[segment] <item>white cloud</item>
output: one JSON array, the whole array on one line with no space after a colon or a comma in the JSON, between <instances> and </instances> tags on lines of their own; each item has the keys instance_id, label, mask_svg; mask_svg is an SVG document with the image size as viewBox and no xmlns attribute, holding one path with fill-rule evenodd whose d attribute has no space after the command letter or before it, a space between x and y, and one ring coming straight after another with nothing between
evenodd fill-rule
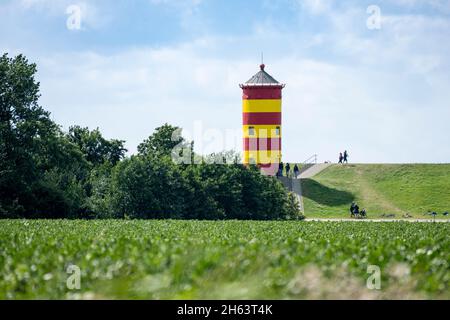
<instances>
[{"instance_id":1,"label":"white cloud","mask_svg":"<svg viewBox=\"0 0 450 320\"><path fill-rule=\"evenodd\" d=\"M241 59L231 60L204 54L206 44L222 42L204 39L174 47L160 48L143 48L107 55L90 52L51 56L39 59L39 79L42 85L42 104L51 110L56 120L66 126L76 123L93 127L100 126L107 136L126 139L131 151L158 126L166 122L178 125L192 132L195 122L201 120L205 129L241 130L241 94L238 84L246 80L257 71L257 63ZM288 83L284 93L284 157L290 161L300 161L315 153L319 154L322 160L333 160L339 150L349 148L352 152L352 161L385 161L389 162L414 161L445 161L450 155L448 150L439 150L440 154L435 152L435 145L449 142L443 131L450 113L444 101L450 101L450 94L443 90L444 84L450 85L447 79L440 79L441 87L424 88L426 99L436 94L440 101L430 99L426 109L422 108L421 101L415 102L396 90L403 85L408 91L416 85L407 75L395 72L362 70L357 67L339 65L288 55L268 63L267 71L279 80ZM237 149L241 146L238 138Z\"/></svg>"},{"instance_id":2,"label":"white cloud","mask_svg":"<svg viewBox=\"0 0 450 320\"><path fill-rule=\"evenodd\" d=\"M199 7L203 4L204 0L149 0L150 4L160 6L165 6L170 8L176 11L180 19L180 24L185 30L194 31L199 31L204 30L205 26L202 20L198 18L199 11Z\"/></svg>"},{"instance_id":3,"label":"white cloud","mask_svg":"<svg viewBox=\"0 0 450 320\"><path fill-rule=\"evenodd\" d=\"M211 35L175 45L156 48L152 47L124 48L117 52L102 53L90 51L37 55L31 50L24 52L39 65L39 79L42 85L42 104L51 111L56 121L67 127L73 123L101 128L106 135L127 140L128 149L132 150L158 126L166 122L178 125L191 131L196 120L202 120L205 127L224 130L241 128L241 94L238 84L246 80L257 71L260 51L267 47L266 59L267 71L280 81L288 83L284 92L283 143L285 160L300 162L316 152L322 160L334 160L339 151L347 148L351 150L352 161L369 162L448 162L450 150L444 147L450 144L450 135L446 132L450 115L450 69L449 60L450 52L449 19L419 15L390 15L383 10L382 30L369 32L366 27L367 14L364 6L334 10L332 2L308 1L304 4L314 13L329 21L332 26L326 32L305 34L293 29L291 33L281 32L270 20L254 26L250 34L225 37ZM183 5L169 0L161 0L158 5ZM254 52L254 60L247 59Z\"/></svg>"},{"instance_id":4,"label":"white cloud","mask_svg":"<svg viewBox=\"0 0 450 320\"><path fill-rule=\"evenodd\" d=\"M310 12L310 13L315 14L321 14L327 12L332 8L333 0L299 0L300 3L302 7Z\"/></svg>"},{"instance_id":5,"label":"white cloud","mask_svg":"<svg viewBox=\"0 0 450 320\"><path fill-rule=\"evenodd\" d=\"M443 13L450 13L450 0L397 0L396 2L395 0L395 5L402 6L404 6L411 9L423 6L436 10L437 10Z\"/></svg>"},{"instance_id":6,"label":"white cloud","mask_svg":"<svg viewBox=\"0 0 450 320\"><path fill-rule=\"evenodd\" d=\"M104 27L112 21L112 17L104 11L100 11L94 1L78 0L21 0L17 2L12 3L16 10L34 10L41 14L55 16L68 17L66 10L69 7L74 5L79 7L81 12L81 20L82 30L91 29L96 29Z\"/></svg>"}]
</instances>

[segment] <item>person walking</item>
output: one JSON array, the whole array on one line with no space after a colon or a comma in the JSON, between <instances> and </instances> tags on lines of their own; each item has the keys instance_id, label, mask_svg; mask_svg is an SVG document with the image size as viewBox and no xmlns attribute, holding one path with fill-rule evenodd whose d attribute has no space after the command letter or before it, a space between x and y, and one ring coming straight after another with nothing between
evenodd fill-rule
<instances>
[{"instance_id":1,"label":"person walking","mask_svg":"<svg viewBox=\"0 0 450 320\"><path fill-rule=\"evenodd\" d=\"M280 162L279 164L278 173L277 171L277 176L282 177L283 175L283 170L284 166L283 162Z\"/></svg>"},{"instance_id":2,"label":"person walking","mask_svg":"<svg viewBox=\"0 0 450 320\"><path fill-rule=\"evenodd\" d=\"M290 177L290 165L288 162L285 167L286 171L286 177Z\"/></svg>"},{"instance_id":3,"label":"person walking","mask_svg":"<svg viewBox=\"0 0 450 320\"><path fill-rule=\"evenodd\" d=\"M295 164L294 169L294 174L296 179L298 179L299 173L299 168L297 164Z\"/></svg>"},{"instance_id":4,"label":"person walking","mask_svg":"<svg viewBox=\"0 0 450 320\"><path fill-rule=\"evenodd\" d=\"M348 159L349 155L346 149L343 156L343 161L344 163L348 163Z\"/></svg>"},{"instance_id":5,"label":"person walking","mask_svg":"<svg viewBox=\"0 0 450 320\"><path fill-rule=\"evenodd\" d=\"M359 208L358 204L355 204L353 214L357 219L359 216Z\"/></svg>"},{"instance_id":6,"label":"person walking","mask_svg":"<svg viewBox=\"0 0 450 320\"><path fill-rule=\"evenodd\" d=\"M354 215L354 212L356 204L357 203L353 202L352 203L350 207L350 209L351 217L355 216Z\"/></svg>"},{"instance_id":7,"label":"person walking","mask_svg":"<svg viewBox=\"0 0 450 320\"><path fill-rule=\"evenodd\" d=\"M361 218L366 218L367 214L366 210L364 207L362 211L361 209L360 216L361 214Z\"/></svg>"},{"instance_id":8,"label":"person walking","mask_svg":"<svg viewBox=\"0 0 450 320\"><path fill-rule=\"evenodd\" d=\"M339 155L339 164L342 164L343 162L344 157L343 156L342 151Z\"/></svg>"}]
</instances>

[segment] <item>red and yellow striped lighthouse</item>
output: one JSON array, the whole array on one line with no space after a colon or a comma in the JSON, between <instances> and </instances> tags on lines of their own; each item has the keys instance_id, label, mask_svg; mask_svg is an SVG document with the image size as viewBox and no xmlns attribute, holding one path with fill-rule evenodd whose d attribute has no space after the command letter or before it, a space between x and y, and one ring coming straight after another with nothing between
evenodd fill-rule
<instances>
[{"instance_id":1,"label":"red and yellow striped lighthouse","mask_svg":"<svg viewBox=\"0 0 450 320\"><path fill-rule=\"evenodd\" d=\"M277 81L265 71L265 64L260 64L260 71L245 83L240 85L243 91L243 164L255 164L262 168L265 173L271 175L275 175L282 156L281 151L282 123L282 89L286 86Z\"/></svg>"}]
</instances>

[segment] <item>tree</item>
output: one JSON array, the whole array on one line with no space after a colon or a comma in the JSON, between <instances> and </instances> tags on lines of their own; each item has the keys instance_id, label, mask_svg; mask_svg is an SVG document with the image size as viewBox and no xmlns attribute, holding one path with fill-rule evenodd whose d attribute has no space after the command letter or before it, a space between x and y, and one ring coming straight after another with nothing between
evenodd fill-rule
<instances>
[{"instance_id":1,"label":"tree","mask_svg":"<svg viewBox=\"0 0 450 320\"><path fill-rule=\"evenodd\" d=\"M36 65L28 63L27 59L21 55L11 59L5 54L0 59L0 160L0 213L6 217L63 216L75 211L73 206L76 202L73 197L82 198L81 194L74 195L75 186L72 182L86 176L86 163L77 147L65 138L59 127L50 119L49 114L38 104L39 94L39 83L35 81ZM65 205L54 205L58 203Z\"/></svg>"},{"instance_id":2,"label":"tree","mask_svg":"<svg viewBox=\"0 0 450 320\"><path fill-rule=\"evenodd\" d=\"M19 213L25 210L24 203L29 196L33 183L37 178L36 162L43 159L36 159L35 155L46 146L41 143L54 134L58 127L49 119L49 114L38 105L39 93L39 83L35 82L36 65L28 63L25 57L20 55L13 59L4 54L0 59L0 156L2 160L0 164L0 197L3 210L9 213Z\"/></svg>"},{"instance_id":3,"label":"tree","mask_svg":"<svg viewBox=\"0 0 450 320\"><path fill-rule=\"evenodd\" d=\"M170 158L166 157L161 158L137 156L132 156L131 158L121 161L113 170L111 181L110 200L111 198L112 211L122 218L158 219L173 218L182 218L186 208L185 204L186 184L178 166L173 163Z\"/></svg>"},{"instance_id":4,"label":"tree","mask_svg":"<svg viewBox=\"0 0 450 320\"><path fill-rule=\"evenodd\" d=\"M90 187L90 193L86 203L93 218L121 218L120 214L114 211L112 204L113 196L111 178L114 166L110 162L106 162L101 165L95 167L91 170L88 184Z\"/></svg>"},{"instance_id":5,"label":"tree","mask_svg":"<svg viewBox=\"0 0 450 320\"><path fill-rule=\"evenodd\" d=\"M156 128L154 133L151 136L138 146L138 151L139 155L146 156L154 156L158 157L165 156L171 156L174 149L178 146L182 146L182 148L187 148L192 150L193 147L189 145L186 141L181 135L181 128L169 125L170 124L164 124L163 126Z\"/></svg>"},{"instance_id":6,"label":"tree","mask_svg":"<svg viewBox=\"0 0 450 320\"><path fill-rule=\"evenodd\" d=\"M83 128L79 126L73 126L69 128L69 135L68 133L69 140L78 146L88 161L94 165L94 166L102 164L105 162L109 162L114 165L122 159L127 151L124 147L125 141L113 139L111 140L106 140L102 135L98 128L92 131L87 128Z\"/></svg>"}]
</instances>

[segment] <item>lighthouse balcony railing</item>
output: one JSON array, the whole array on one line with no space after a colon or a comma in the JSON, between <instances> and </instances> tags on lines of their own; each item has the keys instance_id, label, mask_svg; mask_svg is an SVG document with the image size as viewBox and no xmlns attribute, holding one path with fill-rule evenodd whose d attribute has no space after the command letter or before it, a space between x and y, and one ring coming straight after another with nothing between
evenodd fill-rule
<instances>
[{"instance_id":1,"label":"lighthouse balcony railing","mask_svg":"<svg viewBox=\"0 0 450 320\"><path fill-rule=\"evenodd\" d=\"M240 88L253 87L267 87L284 88L285 84L266 83L247 83L245 84L239 84Z\"/></svg>"},{"instance_id":2,"label":"lighthouse balcony railing","mask_svg":"<svg viewBox=\"0 0 450 320\"><path fill-rule=\"evenodd\" d=\"M303 165L308 164L317 164L318 160L318 156L319 155L315 154L313 155L307 159L302 163Z\"/></svg>"},{"instance_id":3,"label":"lighthouse balcony railing","mask_svg":"<svg viewBox=\"0 0 450 320\"><path fill-rule=\"evenodd\" d=\"M300 167L299 174L299 175L301 174L318 163L318 155L316 154L314 154L303 162Z\"/></svg>"}]
</instances>

